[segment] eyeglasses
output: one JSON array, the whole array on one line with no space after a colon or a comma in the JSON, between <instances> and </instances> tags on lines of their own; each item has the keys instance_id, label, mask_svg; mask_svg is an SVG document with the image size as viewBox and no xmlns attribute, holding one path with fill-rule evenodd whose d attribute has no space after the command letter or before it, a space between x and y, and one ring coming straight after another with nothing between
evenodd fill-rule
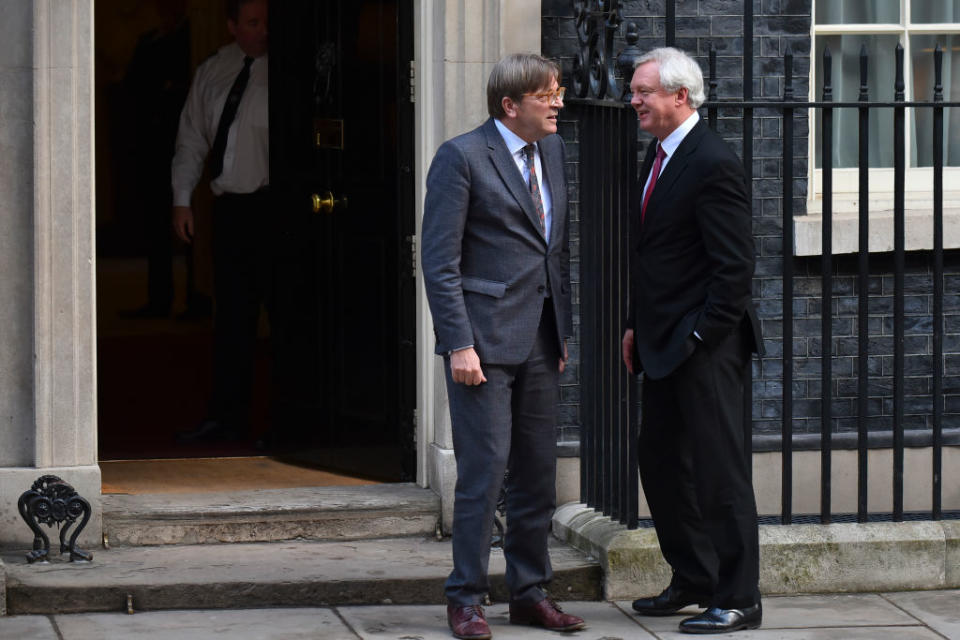
<instances>
[{"instance_id":1,"label":"eyeglasses","mask_svg":"<svg viewBox=\"0 0 960 640\"><path fill-rule=\"evenodd\" d=\"M533 93L525 93L524 96L530 96L543 103L551 104L558 100L563 102L566 88L564 87L559 87L558 89L550 91L545 91Z\"/></svg>"}]
</instances>

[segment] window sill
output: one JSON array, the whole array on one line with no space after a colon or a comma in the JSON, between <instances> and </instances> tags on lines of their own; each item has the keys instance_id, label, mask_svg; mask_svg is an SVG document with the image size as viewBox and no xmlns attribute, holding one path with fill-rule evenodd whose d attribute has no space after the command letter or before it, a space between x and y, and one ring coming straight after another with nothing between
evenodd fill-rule
<instances>
[{"instance_id":1,"label":"window sill","mask_svg":"<svg viewBox=\"0 0 960 640\"><path fill-rule=\"evenodd\" d=\"M905 250L910 251L933 250L933 218L932 203L922 207L912 202L905 212ZM794 217L795 236L794 241L794 256L816 256L822 254L822 215L811 207L811 213ZM856 211L841 210L834 212L832 227L832 254L849 254L859 252L859 217ZM889 252L894 250L893 211L888 200L880 210L871 206L869 221L869 249L870 253ZM960 248L960 208L953 202L945 202L943 214L943 245L945 249Z\"/></svg>"}]
</instances>

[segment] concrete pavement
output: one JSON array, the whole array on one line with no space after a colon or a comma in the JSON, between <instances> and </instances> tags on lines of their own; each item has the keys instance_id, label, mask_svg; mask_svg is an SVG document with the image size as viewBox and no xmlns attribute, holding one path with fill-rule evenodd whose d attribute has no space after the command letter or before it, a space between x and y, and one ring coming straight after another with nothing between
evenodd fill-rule
<instances>
[{"instance_id":1,"label":"concrete pavement","mask_svg":"<svg viewBox=\"0 0 960 640\"><path fill-rule=\"evenodd\" d=\"M109 613L0 617L0 640L169 640L229 638L233 640L445 640L451 637L446 627L444 606L436 605L384 605L367 606L222 610L189 610L134 613ZM762 629L716 637L758 640L868 640L888 638L897 640L960 639L960 590L866 594L775 596L764 599L764 624ZM631 613L629 602L573 602L563 603L563 609L587 619L588 628L579 632L561 635L534 628L510 626L507 621L507 606L500 603L486 609L495 639L507 640L547 640L561 638L583 640L670 639L691 637L676 631L681 615L663 618L642 618Z\"/></svg>"}]
</instances>

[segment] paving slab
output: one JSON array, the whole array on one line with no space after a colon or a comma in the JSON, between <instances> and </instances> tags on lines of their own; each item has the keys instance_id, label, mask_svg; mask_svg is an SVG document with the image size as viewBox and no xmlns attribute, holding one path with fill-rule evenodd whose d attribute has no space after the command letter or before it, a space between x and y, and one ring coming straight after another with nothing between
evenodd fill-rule
<instances>
[{"instance_id":1,"label":"paving slab","mask_svg":"<svg viewBox=\"0 0 960 640\"><path fill-rule=\"evenodd\" d=\"M130 615L122 613L81 614L58 616L54 619L64 640L172 640L222 638L240 640L357 640L357 636L343 623L333 610L325 608L277 609L257 610L149 612Z\"/></svg>"},{"instance_id":2,"label":"paving slab","mask_svg":"<svg viewBox=\"0 0 960 640\"><path fill-rule=\"evenodd\" d=\"M561 634L530 626L509 625L508 604L499 603L486 608L487 619L494 639L511 640L556 640L563 638L582 640L653 640L655 636L645 631L612 603L602 602L560 602L564 611L583 617L587 624L587 628L577 632ZM445 606L393 606L389 607L343 607L337 608L343 618L363 640L448 640L452 637L447 626Z\"/></svg>"},{"instance_id":3,"label":"paving slab","mask_svg":"<svg viewBox=\"0 0 960 640\"><path fill-rule=\"evenodd\" d=\"M767 597L763 599L764 615L762 627L746 636L740 633L719 635L714 637L763 638L781 638L785 640L797 638L823 639L864 638L932 638L938 636L923 627L919 621L879 595L873 594L853 594L849 595L820 595L777 597ZM689 607L676 616L654 617L631 615L645 629L659 638L688 638L691 636L679 632L678 625L687 615L695 615L700 609ZM627 613L632 611L630 601L617 601L617 606Z\"/></svg>"},{"instance_id":4,"label":"paving slab","mask_svg":"<svg viewBox=\"0 0 960 640\"><path fill-rule=\"evenodd\" d=\"M132 596L135 610L250 608L390 603L403 604L439 604L444 602L443 584L452 567L451 543L430 538L395 538L344 542L316 542L300 541L250 544L125 547L100 552L92 563L72 563L55 560L47 564L27 565L20 554L6 556L8 611L13 614L125 611L127 595ZM598 564L578 551L554 541L550 547L555 576L551 589L563 599L600 600L601 571ZM491 551L490 568L493 599L505 599L507 595L503 580L505 565L502 550Z\"/></svg>"},{"instance_id":5,"label":"paving slab","mask_svg":"<svg viewBox=\"0 0 960 640\"><path fill-rule=\"evenodd\" d=\"M907 611L931 628L949 638L960 638L960 590L905 592L884 594L885 598Z\"/></svg>"},{"instance_id":6,"label":"paving slab","mask_svg":"<svg viewBox=\"0 0 960 640\"><path fill-rule=\"evenodd\" d=\"M42 616L9 616L0 618L0 640L60 640L49 618Z\"/></svg>"}]
</instances>

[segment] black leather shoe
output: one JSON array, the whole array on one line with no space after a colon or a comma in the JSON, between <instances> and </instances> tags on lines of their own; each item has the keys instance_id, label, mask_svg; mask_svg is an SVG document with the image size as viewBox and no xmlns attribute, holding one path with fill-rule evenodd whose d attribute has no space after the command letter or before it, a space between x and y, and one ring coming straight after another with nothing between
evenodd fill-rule
<instances>
[{"instance_id":1,"label":"black leather shoe","mask_svg":"<svg viewBox=\"0 0 960 640\"><path fill-rule=\"evenodd\" d=\"M702 634L714 634L725 633L747 629L755 629L761 626L762 619L762 607L759 603L748 608L742 609L724 609L712 607L698 615L681 621L679 628L683 633Z\"/></svg>"},{"instance_id":2,"label":"black leather shoe","mask_svg":"<svg viewBox=\"0 0 960 640\"><path fill-rule=\"evenodd\" d=\"M649 616L664 616L671 615L688 606L699 604L700 599L697 595L670 585L658 596L637 599L632 603L632 607L638 614Z\"/></svg>"}]
</instances>

